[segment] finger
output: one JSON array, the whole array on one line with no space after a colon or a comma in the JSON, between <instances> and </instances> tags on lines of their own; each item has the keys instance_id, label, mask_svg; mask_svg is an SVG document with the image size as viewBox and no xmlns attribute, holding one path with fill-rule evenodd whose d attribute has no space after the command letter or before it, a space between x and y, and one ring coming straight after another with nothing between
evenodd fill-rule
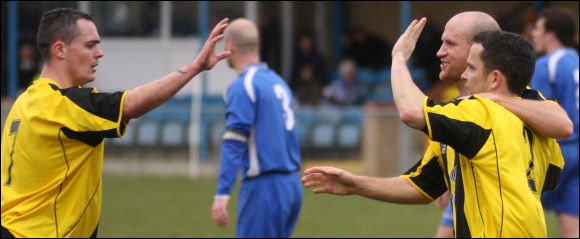
<instances>
[{"instance_id":1,"label":"finger","mask_svg":"<svg viewBox=\"0 0 580 239\"><path fill-rule=\"evenodd\" d=\"M322 186L322 182L318 181L311 181L304 183L305 188L308 188L316 186Z\"/></svg>"},{"instance_id":2,"label":"finger","mask_svg":"<svg viewBox=\"0 0 580 239\"><path fill-rule=\"evenodd\" d=\"M220 33L228 26L229 20L228 18L225 18L218 22L210 34L210 39L214 37L218 34Z\"/></svg>"},{"instance_id":3,"label":"finger","mask_svg":"<svg viewBox=\"0 0 580 239\"><path fill-rule=\"evenodd\" d=\"M427 19L424 16L418 23L416 27L415 34L416 35L415 38L418 38L421 33L423 29L426 24Z\"/></svg>"},{"instance_id":4,"label":"finger","mask_svg":"<svg viewBox=\"0 0 580 239\"><path fill-rule=\"evenodd\" d=\"M219 61L230 56L231 56L231 51L227 50L229 51L225 51L216 56L218 61Z\"/></svg>"},{"instance_id":5,"label":"finger","mask_svg":"<svg viewBox=\"0 0 580 239\"><path fill-rule=\"evenodd\" d=\"M409 25L406 30L403 34L404 36L404 34L408 34L409 31L416 25L417 21L416 19L412 21Z\"/></svg>"},{"instance_id":6,"label":"finger","mask_svg":"<svg viewBox=\"0 0 580 239\"><path fill-rule=\"evenodd\" d=\"M323 168L321 167L314 167L310 168L306 170L305 170L304 174L307 175L315 173L324 173Z\"/></svg>"}]
</instances>

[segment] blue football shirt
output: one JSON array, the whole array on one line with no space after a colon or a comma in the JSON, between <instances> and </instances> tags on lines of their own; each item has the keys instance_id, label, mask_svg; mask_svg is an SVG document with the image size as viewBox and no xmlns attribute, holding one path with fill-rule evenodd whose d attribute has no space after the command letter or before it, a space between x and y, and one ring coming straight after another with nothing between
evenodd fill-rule
<instances>
[{"instance_id":1,"label":"blue football shirt","mask_svg":"<svg viewBox=\"0 0 580 239\"><path fill-rule=\"evenodd\" d=\"M246 66L240 75L228 88L225 100L226 104L225 116L227 121L221 149L221 164L216 195L228 195L235 184L238 169L242 171L242 180L249 177L255 177L268 173L279 173L294 172L298 170L301 164L299 144L295 128L294 103L292 92L282 78L273 71L269 69L266 63L257 63Z\"/></svg>"},{"instance_id":2,"label":"blue football shirt","mask_svg":"<svg viewBox=\"0 0 580 239\"><path fill-rule=\"evenodd\" d=\"M536 63L535 70L531 83L531 87L541 92L545 98L555 100L564 108L574 125L574 130L572 136L567 139L558 141L561 145L569 143L577 142L579 131L578 127L579 109L579 57L576 51L571 48L560 48L538 59Z\"/></svg>"}]
</instances>

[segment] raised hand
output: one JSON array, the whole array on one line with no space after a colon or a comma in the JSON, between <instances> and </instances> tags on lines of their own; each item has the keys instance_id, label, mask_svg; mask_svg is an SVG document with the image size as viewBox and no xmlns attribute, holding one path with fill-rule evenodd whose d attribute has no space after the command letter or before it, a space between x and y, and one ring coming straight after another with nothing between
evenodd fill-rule
<instances>
[{"instance_id":1,"label":"raised hand","mask_svg":"<svg viewBox=\"0 0 580 239\"><path fill-rule=\"evenodd\" d=\"M394 46L392 52L392 57L401 56L407 61L415 49L416 43L426 23L427 20L424 16L420 21L416 20L417 19L413 20L404 33L400 37Z\"/></svg>"},{"instance_id":2,"label":"raised hand","mask_svg":"<svg viewBox=\"0 0 580 239\"><path fill-rule=\"evenodd\" d=\"M307 189L314 186L321 186L323 187L313 189L313 193L327 193L341 195L349 195L355 193L356 186L354 180L355 176L348 172L341 169L330 167L315 167L308 169L304 172L305 176L301 177L301 181Z\"/></svg>"},{"instance_id":3,"label":"raised hand","mask_svg":"<svg viewBox=\"0 0 580 239\"><path fill-rule=\"evenodd\" d=\"M228 26L229 20L228 18L225 18L219 22L213 29L199 54L195 60L200 67L200 71L212 69L215 65L219 61L232 55L230 51L225 51L216 56L215 52L215 48L218 41L224 38L223 30Z\"/></svg>"}]
</instances>

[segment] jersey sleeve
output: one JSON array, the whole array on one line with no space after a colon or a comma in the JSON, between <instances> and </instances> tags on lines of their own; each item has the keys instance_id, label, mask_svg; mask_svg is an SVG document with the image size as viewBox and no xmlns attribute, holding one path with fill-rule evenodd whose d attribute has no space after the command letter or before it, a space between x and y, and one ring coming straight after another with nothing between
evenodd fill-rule
<instances>
[{"instance_id":1,"label":"jersey sleeve","mask_svg":"<svg viewBox=\"0 0 580 239\"><path fill-rule=\"evenodd\" d=\"M123 137L126 129L126 122L122 122L123 102L128 91L111 93L99 93L96 89L92 88L70 87L72 88L60 89L53 85L51 85L56 91L65 97L59 97L53 102L46 102L48 107L57 107L59 110L51 111L47 111L51 113L47 118L63 125L63 131L68 137L78 138L82 140L89 139L109 137Z\"/></svg>"},{"instance_id":2,"label":"jersey sleeve","mask_svg":"<svg viewBox=\"0 0 580 239\"><path fill-rule=\"evenodd\" d=\"M439 160L439 156L433 146L430 145L427 149L421 160L400 177L404 178L423 195L432 200L436 199L448 190L445 181L445 171L441 161Z\"/></svg>"},{"instance_id":3,"label":"jersey sleeve","mask_svg":"<svg viewBox=\"0 0 580 239\"><path fill-rule=\"evenodd\" d=\"M549 77L549 73L548 68L545 62L538 61L536 64L534 73L530 84L531 88L535 89L541 92L545 98L549 99L553 99L554 97L554 93L552 89L552 85L550 82Z\"/></svg>"},{"instance_id":4,"label":"jersey sleeve","mask_svg":"<svg viewBox=\"0 0 580 239\"><path fill-rule=\"evenodd\" d=\"M456 151L469 158L473 158L485 143L490 135L491 131L486 125L486 121L489 110L484 104L485 99L482 99L476 96L473 96L468 99L459 99L443 103L435 101L425 97L424 106L424 111L426 123L426 129L423 131L428 135L430 139L453 147Z\"/></svg>"},{"instance_id":5,"label":"jersey sleeve","mask_svg":"<svg viewBox=\"0 0 580 239\"><path fill-rule=\"evenodd\" d=\"M248 149L248 140L254 124L256 110L255 109L255 104L249 96L244 86L238 81L233 83L228 89L226 100L226 129L222 138L221 151L220 173L219 173L216 197L220 197L229 195L232 189L235 184L238 170L242 167L242 160Z\"/></svg>"}]
</instances>

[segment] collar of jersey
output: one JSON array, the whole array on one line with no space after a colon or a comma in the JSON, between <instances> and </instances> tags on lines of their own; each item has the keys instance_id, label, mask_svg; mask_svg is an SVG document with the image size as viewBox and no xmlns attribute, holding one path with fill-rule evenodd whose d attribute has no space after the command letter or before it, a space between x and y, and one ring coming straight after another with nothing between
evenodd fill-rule
<instances>
[{"instance_id":1,"label":"collar of jersey","mask_svg":"<svg viewBox=\"0 0 580 239\"><path fill-rule=\"evenodd\" d=\"M551 55L555 54L557 52L562 51L566 54L573 54L571 55L577 54L575 50L573 48L567 47L561 47L555 50L551 53L549 54Z\"/></svg>"},{"instance_id":2,"label":"collar of jersey","mask_svg":"<svg viewBox=\"0 0 580 239\"><path fill-rule=\"evenodd\" d=\"M268 69L268 67L267 63L263 62L258 62L260 63L255 63L247 65L242 71L240 75L244 74L251 68L255 67L259 69Z\"/></svg>"},{"instance_id":3,"label":"collar of jersey","mask_svg":"<svg viewBox=\"0 0 580 239\"><path fill-rule=\"evenodd\" d=\"M38 84L53 84L59 87L60 88L62 87L54 81L49 78L40 78L33 83Z\"/></svg>"}]
</instances>

